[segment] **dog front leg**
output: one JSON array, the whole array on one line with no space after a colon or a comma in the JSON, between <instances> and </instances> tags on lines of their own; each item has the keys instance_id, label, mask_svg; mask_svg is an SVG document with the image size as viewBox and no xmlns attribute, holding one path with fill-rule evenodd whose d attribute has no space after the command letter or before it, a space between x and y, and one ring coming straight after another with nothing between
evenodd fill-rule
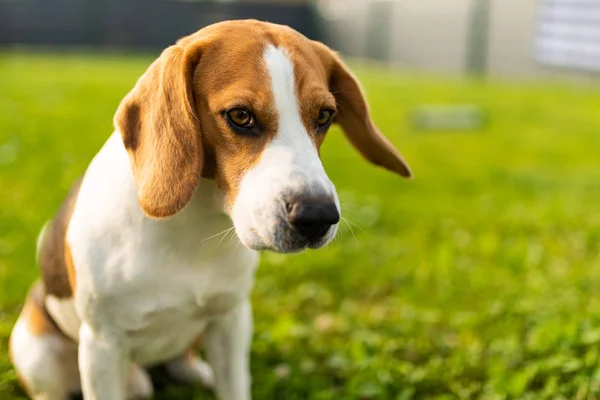
<instances>
[{"instance_id":1,"label":"dog front leg","mask_svg":"<svg viewBox=\"0 0 600 400\"><path fill-rule=\"evenodd\" d=\"M80 329L79 356L79 366L81 378L83 396L85 400L126 400L127 359L118 336L112 333L95 331L91 326L84 323Z\"/></svg>"},{"instance_id":2,"label":"dog front leg","mask_svg":"<svg viewBox=\"0 0 600 400\"><path fill-rule=\"evenodd\" d=\"M217 396L220 400L251 400L251 379L249 369L249 353L252 336L253 327L252 312L250 302L246 300L229 313L211 323L207 330L204 343L208 362L212 367L215 379L215 389Z\"/></svg>"}]
</instances>

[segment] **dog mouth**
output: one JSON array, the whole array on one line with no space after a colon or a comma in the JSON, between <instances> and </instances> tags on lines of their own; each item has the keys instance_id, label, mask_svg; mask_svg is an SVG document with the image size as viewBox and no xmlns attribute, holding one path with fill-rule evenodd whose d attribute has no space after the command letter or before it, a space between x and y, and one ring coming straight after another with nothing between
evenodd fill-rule
<instances>
[{"instance_id":1,"label":"dog mouth","mask_svg":"<svg viewBox=\"0 0 600 400\"><path fill-rule=\"evenodd\" d=\"M261 234L260 230L253 227L249 231L251 236L245 240L240 236L241 242L247 247L253 250L262 251L271 251L277 253L297 253L307 249L319 249L326 245L332 238L330 238L331 229L336 229L332 226L317 236L308 238L301 233L298 229L282 218L278 218L271 231Z\"/></svg>"}]
</instances>

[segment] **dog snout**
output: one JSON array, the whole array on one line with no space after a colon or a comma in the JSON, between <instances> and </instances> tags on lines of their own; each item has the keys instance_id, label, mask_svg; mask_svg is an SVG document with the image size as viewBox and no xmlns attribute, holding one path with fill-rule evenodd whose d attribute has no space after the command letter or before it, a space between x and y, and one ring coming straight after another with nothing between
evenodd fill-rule
<instances>
[{"instance_id":1,"label":"dog snout","mask_svg":"<svg viewBox=\"0 0 600 400\"><path fill-rule=\"evenodd\" d=\"M337 224L340 219L340 214L334 201L330 199L318 199L296 198L289 201L284 205L286 206L287 218L290 224L307 240L313 242L319 240L327 233L331 226Z\"/></svg>"}]
</instances>

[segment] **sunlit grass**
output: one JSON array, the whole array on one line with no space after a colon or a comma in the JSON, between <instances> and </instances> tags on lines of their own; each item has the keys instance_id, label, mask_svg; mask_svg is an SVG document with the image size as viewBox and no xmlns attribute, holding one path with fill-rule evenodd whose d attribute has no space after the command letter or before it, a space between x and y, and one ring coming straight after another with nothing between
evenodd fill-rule
<instances>
[{"instance_id":1,"label":"sunlit grass","mask_svg":"<svg viewBox=\"0 0 600 400\"><path fill-rule=\"evenodd\" d=\"M343 210L353 232L344 223L339 237L325 250L291 256L264 254L253 297L256 327L252 359L255 399L559 398L586 398L599 391L600 297L600 91L597 87L493 82L473 82L359 67L377 124L405 155L417 176L410 183L367 164L351 149L338 129L330 132L323 151L324 164L341 195ZM28 286L38 274L35 264L35 238L43 223L50 218L69 188L110 133L116 105L151 61L151 57L7 53L0 56L0 343L0 399L22 398L7 356L7 338ZM452 104L476 103L488 112L492 121L484 131L475 133L416 133L408 125L408 112L420 104ZM172 388L161 398L188 399L192 394ZM204 391L196 398L211 398Z\"/></svg>"}]
</instances>

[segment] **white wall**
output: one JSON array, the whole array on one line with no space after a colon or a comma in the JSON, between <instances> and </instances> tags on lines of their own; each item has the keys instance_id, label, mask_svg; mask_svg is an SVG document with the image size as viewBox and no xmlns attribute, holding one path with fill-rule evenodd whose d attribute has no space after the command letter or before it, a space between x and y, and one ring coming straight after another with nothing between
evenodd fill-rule
<instances>
[{"instance_id":1,"label":"white wall","mask_svg":"<svg viewBox=\"0 0 600 400\"><path fill-rule=\"evenodd\" d=\"M534 38L536 19L537 0L491 0L488 60L488 70L491 75L512 76L536 76L544 73L544 68L537 63L534 58Z\"/></svg>"},{"instance_id":2,"label":"white wall","mask_svg":"<svg viewBox=\"0 0 600 400\"><path fill-rule=\"evenodd\" d=\"M391 53L391 60L415 69L454 72L464 72L466 57L469 7L472 0L440 0L436 1L418 0L396 0L394 4L394 28L392 32Z\"/></svg>"},{"instance_id":3,"label":"white wall","mask_svg":"<svg viewBox=\"0 0 600 400\"><path fill-rule=\"evenodd\" d=\"M373 24L379 23L389 27L388 34L392 36L386 40L388 61L416 69L459 73L464 70L467 40L469 7L473 0L320 0L319 4L325 15L331 17L327 24L330 34L339 45L339 50L350 57L367 57L374 52L368 48L369 43L377 42L377 36L373 32ZM377 7L376 3L389 9L388 21L368 21L373 16L372 7Z\"/></svg>"}]
</instances>

